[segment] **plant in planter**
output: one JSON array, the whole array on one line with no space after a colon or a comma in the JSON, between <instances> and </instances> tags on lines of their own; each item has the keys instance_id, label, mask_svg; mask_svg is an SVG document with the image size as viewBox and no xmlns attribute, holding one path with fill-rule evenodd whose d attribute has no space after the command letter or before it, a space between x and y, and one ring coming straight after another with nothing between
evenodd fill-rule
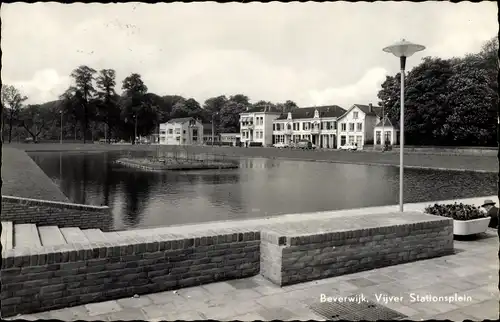
<instances>
[{"instance_id":1,"label":"plant in planter","mask_svg":"<svg viewBox=\"0 0 500 322\"><path fill-rule=\"evenodd\" d=\"M445 217L454 219L454 235L470 235L482 233L487 230L490 219L485 212L476 206L459 203L453 204L435 204L432 206L425 207L425 213Z\"/></svg>"}]
</instances>

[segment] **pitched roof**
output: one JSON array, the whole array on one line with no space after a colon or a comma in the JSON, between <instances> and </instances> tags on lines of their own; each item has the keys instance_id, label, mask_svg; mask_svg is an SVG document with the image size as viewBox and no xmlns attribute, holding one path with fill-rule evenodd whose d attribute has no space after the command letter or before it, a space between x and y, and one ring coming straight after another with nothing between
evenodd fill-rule
<instances>
[{"instance_id":1,"label":"pitched roof","mask_svg":"<svg viewBox=\"0 0 500 322\"><path fill-rule=\"evenodd\" d=\"M396 129L400 128L399 127L399 123L395 121L391 121L387 116L385 116L383 121L381 120L377 123L375 127L380 127L384 126L388 127L392 127Z\"/></svg>"},{"instance_id":2,"label":"pitched roof","mask_svg":"<svg viewBox=\"0 0 500 322\"><path fill-rule=\"evenodd\" d=\"M355 104L353 105L357 107L361 110L367 115L370 116L381 116L382 108L381 106L372 106L372 111L370 111L370 105Z\"/></svg>"},{"instance_id":3,"label":"pitched roof","mask_svg":"<svg viewBox=\"0 0 500 322\"><path fill-rule=\"evenodd\" d=\"M281 110L280 110L274 106L263 105L259 105L259 106L250 107L248 110L243 112L244 113L267 112L268 113L281 113Z\"/></svg>"},{"instance_id":4,"label":"pitched roof","mask_svg":"<svg viewBox=\"0 0 500 322\"><path fill-rule=\"evenodd\" d=\"M192 117L187 117L183 118L178 118L170 119L170 120L166 122L168 123L185 123L189 121L195 119Z\"/></svg>"},{"instance_id":5,"label":"pitched roof","mask_svg":"<svg viewBox=\"0 0 500 322\"><path fill-rule=\"evenodd\" d=\"M370 105L355 104L345 112L339 119L345 117L350 111L356 107L360 109L365 115L370 116L375 116L380 117L382 111L382 107L378 106L372 106L370 112Z\"/></svg>"},{"instance_id":6,"label":"pitched roof","mask_svg":"<svg viewBox=\"0 0 500 322\"><path fill-rule=\"evenodd\" d=\"M298 108L291 111L292 119L305 119L314 117L315 110L318 110L320 117L339 117L344 114L346 110L339 106L335 105L330 105L326 106L308 107L302 108ZM289 113L283 113L276 119L279 120L287 119Z\"/></svg>"}]
</instances>

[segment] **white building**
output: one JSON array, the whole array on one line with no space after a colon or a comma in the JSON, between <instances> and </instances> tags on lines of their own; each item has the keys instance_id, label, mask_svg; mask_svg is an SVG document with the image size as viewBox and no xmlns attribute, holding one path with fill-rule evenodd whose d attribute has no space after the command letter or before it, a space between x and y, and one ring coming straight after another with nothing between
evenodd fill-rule
<instances>
[{"instance_id":1,"label":"white building","mask_svg":"<svg viewBox=\"0 0 500 322\"><path fill-rule=\"evenodd\" d=\"M399 125L395 122L391 122L389 118L385 117L384 116L384 120L380 120L376 125L374 129L374 146L382 146L386 143L389 145L399 145Z\"/></svg>"},{"instance_id":2,"label":"white building","mask_svg":"<svg viewBox=\"0 0 500 322\"><path fill-rule=\"evenodd\" d=\"M219 135L217 129L214 125L209 123L210 124L205 123L207 124L203 124L203 143L207 145L212 145L212 139L214 143L215 146L219 141Z\"/></svg>"},{"instance_id":3,"label":"white building","mask_svg":"<svg viewBox=\"0 0 500 322\"><path fill-rule=\"evenodd\" d=\"M372 144L374 139L374 131L375 127L380 120L381 110L382 108L378 106L355 104L343 115L338 120L338 139L337 146L339 147L348 144L357 144L358 149L362 149L365 144Z\"/></svg>"},{"instance_id":4,"label":"white building","mask_svg":"<svg viewBox=\"0 0 500 322\"><path fill-rule=\"evenodd\" d=\"M169 120L167 123L160 124L159 129L159 144L166 145L201 145L203 142L203 127L202 123L191 117L185 118L178 118Z\"/></svg>"},{"instance_id":5,"label":"white building","mask_svg":"<svg viewBox=\"0 0 500 322\"><path fill-rule=\"evenodd\" d=\"M273 143L273 121L280 116L281 112L270 106L260 106L258 107L252 108L243 113L240 113L240 131L241 141L244 145L248 145L252 142L260 143L264 146L271 146Z\"/></svg>"},{"instance_id":6,"label":"white building","mask_svg":"<svg viewBox=\"0 0 500 322\"><path fill-rule=\"evenodd\" d=\"M224 143L225 142L227 143L225 144L231 143L232 146L236 146L240 143L241 139L241 137L240 133L220 133L220 142Z\"/></svg>"},{"instance_id":7,"label":"white building","mask_svg":"<svg viewBox=\"0 0 500 322\"><path fill-rule=\"evenodd\" d=\"M301 108L296 109L291 112L280 115L273 123L273 144L281 142L288 144L302 140L308 140L319 148L335 149L337 145L337 119L344 114L347 110L335 105L330 106L325 106Z\"/></svg>"}]
</instances>

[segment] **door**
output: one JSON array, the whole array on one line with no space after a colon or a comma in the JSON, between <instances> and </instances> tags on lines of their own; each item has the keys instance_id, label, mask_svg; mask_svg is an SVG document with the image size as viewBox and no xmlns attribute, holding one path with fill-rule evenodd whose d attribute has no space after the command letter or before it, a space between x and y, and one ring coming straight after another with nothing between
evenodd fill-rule
<instances>
[{"instance_id":1,"label":"door","mask_svg":"<svg viewBox=\"0 0 500 322\"><path fill-rule=\"evenodd\" d=\"M346 137L345 135L341 135L341 139L340 137L341 140L340 145L343 146L346 144Z\"/></svg>"}]
</instances>

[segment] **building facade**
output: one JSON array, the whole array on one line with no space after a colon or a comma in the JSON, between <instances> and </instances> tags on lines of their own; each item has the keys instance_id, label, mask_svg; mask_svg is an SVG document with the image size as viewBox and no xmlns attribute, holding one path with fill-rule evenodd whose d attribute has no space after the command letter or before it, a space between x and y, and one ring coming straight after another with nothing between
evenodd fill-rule
<instances>
[{"instance_id":1,"label":"building facade","mask_svg":"<svg viewBox=\"0 0 500 322\"><path fill-rule=\"evenodd\" d=\"M344 114L347 110L335 105L326 106L299 108L287 113L280 115L273 123L273 144L281 142L287 144L296 143L301 140L308 140L318 148L333 149L337 147L337 119Z\"/></svg>"},{"instance_id":2,"label":"building facade","mask_svg":"<svg viewBox=\"0 0 500 322\"><path fill-rule=\"evenodd\" d=\"M239 145L240 141L241 141L241 137L240 133L220 133L220 142L222 143L229 144L230 142L231 146L235 146Z\"/></svg>"},{"instance_id":3,"label":"building facade","mask_svg":"<svg viewBox=\"0 0 500 322\"><path fill-rule=\"evenodd\" d=\"M164 145L201 145L203 142L203 125L197 120L191 117L186 118L180 118L172 119L165 123L159 125L159 144Z\"/></svg>"},{"instance_id":4,"label":"building facade","mask_svg":"<svg viewBox=\"0 0 500 322\"><path fill-rule=\"evenodd\" d=\"M381 107L370 104L368 105L355 104L343 115L338 120L338 136L337 146L340 147L348 144L355 145L361 150L365 144L373 144L374 138L374 131L375 127L380 120L381 111Z\"/></svg>"},{"instance_id":5,"label":"building facade","mask_svg":"<svg viewBox=\"0 0 500 322\"><path fill-rule=\"evenodd\" d=\"M390 145L399 145L399 125L395 122L391 122L389 118L384 117L384 119L379 121L376 125L374 129L374 146L384 146L385 144Z\"/></svg>"},{"instance_id":6,"label":"building facade","mask_svg":"<svg viewBox=\"0 0 500 322\"><path fill-rule=\"evenodd\" d=\"M258 106L250 109L243 113L240 113L240 137L242 143L247 146L253 142L262 144L262 146L272 146L273 142L273 121L281 115L281 112L270 106Z\"/></svg>"},{"instance_id":7,"label":"building facade","mask_svg":"<svg viewBox=\"0 0 500 322\"><path fill-rule=\"evenodd\" d=\"M212 143L212 139L215 144L220 141L219 140L220 138L217 129L212 127L212 124L203 124L203 143L207 145L211 145Z\"/></svg>"}]
</instances>

